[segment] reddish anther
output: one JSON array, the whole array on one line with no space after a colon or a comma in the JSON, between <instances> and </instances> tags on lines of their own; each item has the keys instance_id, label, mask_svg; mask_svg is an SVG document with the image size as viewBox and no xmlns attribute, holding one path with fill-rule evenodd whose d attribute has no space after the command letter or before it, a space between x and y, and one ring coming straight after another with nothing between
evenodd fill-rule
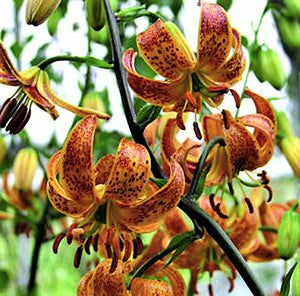
<instances>
[{"instance_id":1,"label":"reddish anther","mask_svg":"<svg viewBox=\"0 0 300 296\"><path fill-rule=\"evenodd\" d=\"M53 252L56 254L58 253L58 250L60 243L62 240L66 235L66 234L67 233L63 232L59 234L58 234L56 238L54 239L52 247Z\"/></svg>"}]
</instances>

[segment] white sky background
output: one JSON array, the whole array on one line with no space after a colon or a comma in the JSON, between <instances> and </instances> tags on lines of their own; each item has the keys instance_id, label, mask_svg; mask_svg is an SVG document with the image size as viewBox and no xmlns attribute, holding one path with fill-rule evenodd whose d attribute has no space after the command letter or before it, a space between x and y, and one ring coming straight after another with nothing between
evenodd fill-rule
<instances>
[{"instance_id":1,"label":"white sky background","mask_svg":"<svg viewBox=\"0 0 300 296\"><path fill-rule=\"evenodd\" d=\"M84 56L86 52L85 31L85 17L82 0L71 0L69 5L67 18L60 23L57 39L53 40L49 35L45 23L37 27L27 26L25 22L25 9L24 4L20 13L24 16L21 20L21 36L26 36L30 34L37 36L24 51L22 58L22 71L28 67L36 48L47 42L52 42L47 53L49 57L70 52L74 55ZM53 132L56 132L59 142L63 143L73 119L73 114L58 107L57 108L61 116L54 122L50 116L33 105L31 119L25 128L34 143L41 145L49 141ZM103 125L104 130L118 130L129 135L129 130L122 109L120 97L113 73L109 71L94 68L93 72L98 91L108 87L113 113L111 120ZM251 43L253 36L253 28L257 27L258 21L266 2L261 0L235 0L229 14L232 26L238 29L240 33L248 37ZM82 83L86 68L82 66L82 74L75 71L73 67L66 62L58 62L53 64L55 71L64 73L62 83L58 85L51 83L56 93L63 99L74 104L78 103L80 96L77 84L79 78ZM183 9L180 14L180 20L185 34L193 49L196 50L199 10L196 4L198 0L185 0ZM279 53L287 75L290 70L289 61L282 49L280 43L271 14L269 12L264 19L259 36L259 43L265 43ZM276 102L276 108L289 112L287 99L284 91L277 91L267 83L259 83L251 72L248 86L254 91L266 97L281 97L285 98ZM1 0L0 21L0 29L4 28L10 32L4 41L7 48L12 44L13 38L9 36L12 32L14 25L13 21L12 0ZM292 174L291 169L282 155L276 155L266 167L270 175L277 176L287 174ZM14 88L0 85L1 100L0 105L14 92ZM93 53L95 57L101 58L106 49L98 45L93 45ZM141 18L136 21L140 25L139 31L146 29L147 22ZM76 21L80 26L76 32L72 32L72 25ZM236 90L241 91L244 81L235 86ZM249 113L249 107L247 103L241 110ZM246 288L243 292L243 296L251 295ZM237 289L231 296L240 295ZM245 287L241 280L236 284ZM169 14L167 9L161 13ZM230 109L233 106L225 106ZM222 293L216 295L227 295ZM275 278L279 278L278 273Z\"/></svg>"}]
</instances>

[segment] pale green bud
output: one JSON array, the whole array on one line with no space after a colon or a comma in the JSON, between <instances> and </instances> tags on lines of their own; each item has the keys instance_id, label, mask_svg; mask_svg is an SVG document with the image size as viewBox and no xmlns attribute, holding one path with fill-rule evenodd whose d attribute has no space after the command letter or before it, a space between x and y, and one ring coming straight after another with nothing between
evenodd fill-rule
<instances>
[{"instance_id":1,"label":"pale green bud","mask_svg":"<svg viewBox=\"0 0 300 296\"><path fill-rule=\"evenodd\" d=\"M6 143L4 137L0 137L0 166L5 158L7 150Z\"/></svg>"},{"instance_id":2,"label":"pale green bud","mask_svg":"<svg viewBox=\"0 0 300 296\"><path fill-rule=\"evenodd\" d=\"M97 31L101 30L104 26L106 22L106 18L104 4L103 0L85 0L85 4L87 15L88 24L96 31Z\"/></svg>"},{"instance_id":3,"label":"pale green bud","mask_svg":"<svg viewBox=\"0 0 300 296\"><path fill-rule=\"evenodd\" d=\"M27 24L37 26L41 24L56 10L59 5L61 1L62 0L27 0L26 7L26 20Z\"/></svg>"},{"instance_id":4,"label":"pale green bud","mask_svg":"<svg viewBox=\"0 0 300 296\"><path fill-rule=\"evenodd\" d=\"M15 159L14 162L13 167L15 183L15 188L19 190L26 191L30 190L32 186L33 180L37 169L38 163L38 159L37 154L33 148L22 148L17 154Z\"/></svg>"}]
</instances>

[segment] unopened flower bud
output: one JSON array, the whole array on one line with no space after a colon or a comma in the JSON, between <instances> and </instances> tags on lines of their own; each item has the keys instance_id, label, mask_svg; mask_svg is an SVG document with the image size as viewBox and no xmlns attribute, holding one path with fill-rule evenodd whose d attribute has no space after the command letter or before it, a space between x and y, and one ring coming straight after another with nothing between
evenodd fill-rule
<instances>
[{"instance_id":1,"label":"unopened flower bud","mask_svg":"<svg viewBox=\"0 0 300 296\"><path fill-rule=\"evenodd\" d=\"M17 154L15 159L14 162L13 167L15 182L15 188L17 189L25 192L30 190L31 188L36 171L37 170L38 162L37 154L33 148L22 148Z\"/></svg>"},{"instance_id":2,"label":"unopened flower bud","mask_svg":"<svg viewBox=\"0 0 300 296\"><path fill-rule=\"evenodd\" d=\"M300 156L300 138L299 138L295 136L287 136L289 137L284 137L278 141L278 145L281 151L284 155L289 163L294 173L294 175L298 178L300 178L300 160L299 162Z\"/></svg>"},{"instance_id":3,"label":"unopened flower bud","mask_svg":"<svg viewBox=\"0 0 300 296\"><path fill-rule=\"evenodd\" d=\"M288 17L293 18L297 20L300 20L300 1L298 0L285 0L283 1L285 8L284 14Z\"/></svg>"},{"instance_id":4,"label":"unopened flower bud","mask_svg":"<svg viewBox=\"0 0 300 296\"><path fill-rule=\"evenodd\" d=\"M300 235L300 221L299 214L293 210L289 210L284 213L281 220L278 231L277 244L278 242L278 252L280 257L286 260L292 257L295 253L297 249L299 243Z\"/></svg>"},{"instance_id":5,"label":"unopened flower bud","mask_svg":"<svg viewBox=\"0 0 300 296\"><path fill-rule=\"evenodd\" d=\"M262 82L267 81L276 89L280 89L285 85L286 79L281 62L277 53L269 48L263 51L263 48L259 48L255 54L254 59L252 63L252 69L257 78Z\"/></svg>"},{"instance_id":6,"label":"unopened flower bud","mask_svg":"<svg viewBox=\"0 0 300 296\"><path fill-rule=\"evenodd\" d=\"M89 92L83 99L83 100L82 104L84 108L86 108L99 111L104 113L106 112L106 108L103 102L103 100L99 92L93 91L94 92ZM98 122L98 126L100 127L102 123L102 120L99 119Z\"/></svg>"},{"instance_id":7,"label":"unopened flower bud","mask_svg":"<svg viewBox=\"0 0 300 296\"><path fill-rule=\"evenodd\" d=\"M288 118L285 113L286 112L280 111L276 111L276 115L277 123L278 133L281 137L294 136L295 136L292 126Z\"/></svg>"},{"instance_id":8,"label":"unopened flower bud","mask_svg":"<svg viewBox=\"0 0 300 296\"><path fill-rule=\"evenodd\" d=\"M37 26L41 24L56 10L59 5L61 1L62 0L27 0L26 9L26 20L27 24Z\"/></svg>"},{"instance_id":9,"label":"unopened flower bud","mask_svg":"<svg viewBox=\"0 0 300 296\"><path fill-rule=\"evenodd\" d=\"M85 0L85 3L87 15L88 24L96 31L97 31L101 30L104 26L106 22L106 18L103 0Z\"/></svg>"},{"instance_id":10,"label":"unopened flower bud","mask_svg":"<svg viewBox=\"0 0 300 296\"><path fill-rule=\"evenodd\" d=\"M277 16L277 18L275 14L275 17L277 24L280 36L282 43L286 46L291 50L299 49L300 47L300 24L298 20L293 20L286 18L283 16Z\"/></svg>"},{"instance_id":11,"label":"unopened flower bud","mask_svg":"<svg viewBox=\"0 0 300 296\"><path fill-rule=\"evenodd\" d=\"M0 165L1 165L6 155L7 148L6 147L6 143L4 137L1 137L0 135Z\"/></svg>"},{"instance_id":12,"label":"unopened flower bud","mask_svg":"<svg viewBox=\"0 0 300 296\"><path fill-rule=\"evenodd\" d=\"M141 15L141 12L145 11L146 5L141 5L143 6L131 7L123 9L117 13L117 18L120 22L121 21L129 22L134 20Z\"/></svg>"}]
</instances>

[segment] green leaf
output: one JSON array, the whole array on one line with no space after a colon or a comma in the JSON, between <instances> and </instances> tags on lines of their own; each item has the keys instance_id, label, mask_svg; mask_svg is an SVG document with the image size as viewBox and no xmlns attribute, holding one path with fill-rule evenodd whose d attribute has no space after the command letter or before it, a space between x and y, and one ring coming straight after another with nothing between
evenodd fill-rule
<instances>
[{"instance_id":1,"label":"green leaf","mask_svg":"<svg viewBox=\"0 0 300 296\"><path fill-rule=\"evenodd\" d=\"M155 179L151 177L150 176L150 180L154 183L160 188L161 188L169 181L166 179Z\"/></svg>"},{"instance_id":2,"label":"green leaf","mask_svg":"<svg viewBox=\"0 0 300 296\"><path fill-rule=\"evenodd\" d=\"M199 198L203 193L206 177L209 171L210 167L210 165L207 165L203 170L200 176L195 192L192 197L194 200L198 200Z\"/></svg>"},{"instance_id":3,"label":"green leaf","mask_svg":"<svg viewBox=\"0 0 300 296\"><path fill-rule=\"evenodd\" d=\"M136 114L140 111L141 108L147 104L146 102L138 97L134 97L133 103L133 107Z\"/></svg>"},{"instance_id":4,"label":"green leaf","mask_svg":"<svg viewBox=\"0 0 300 296\"><path fill-rule=\"evenodd\" d=\"M287 296L289 295L290 287L290 281L293 273L298 263L295 263L290 269L286 275L285 276L282 283L280 291L280 296Z\"/></svg>"},{"instance_id":5,"label":"green leaf","mask_svg":"<svg viewBox=\"0 0 300 296\"><path fill-rule=\"evenodd\" d=\"M16 59L19 59L22 53L23 49L22 44L21 46L20 42L17 41L13 43L10 48L12 52L12 53Z\"/></svg>"},{"instance_id":6,"label":"green leaf","mask_svg":"<svg viewBox=\"0 0 300 296\"><path fill-rule=\"evenodd\" d=\"M178 245L182 242L182 241L187 240L192 237L194 236L194 231L189 231L187 232L181 233L176 236L173 238L172 239L168 245L169 246L165 249L168 250L166 249L171 249Z\"/></svg>"},{"instance_id":7,"label":"green leaf","mask_svg":"<svg viewBox=\"0 0 300 296\"><path fill-rule=\"evenodd\" d=\"M159 115L162 108L161 106L157 106L148 104L144 106L143 106L138 113L137 116L136 120L142 130L144 130L148 124L149 124L156 119Z\"/></svg>"},{"instance_id":8,"label":"green leaf","mask_svg":"<svg viewBox=\"0 0 300 296\"><path fill-rule=\"evenodd\" d=\"M96 59L98 58L91 57L87 57L86 60L87 64L93 66L106 69L111 69L112 67L112 65L102 60Z\"/></svg>"},{"instance_id":9,"label":"green leaf","mask_svg":"<svg viewBox=\"0 0 300 296\"><path fill-rule=\"evenodd\" d=\"M230 8L232 4L232 0L217 0L217 4L223 7L226 11L230 9L228 8Z\"/></svg>"}]
</instances>

